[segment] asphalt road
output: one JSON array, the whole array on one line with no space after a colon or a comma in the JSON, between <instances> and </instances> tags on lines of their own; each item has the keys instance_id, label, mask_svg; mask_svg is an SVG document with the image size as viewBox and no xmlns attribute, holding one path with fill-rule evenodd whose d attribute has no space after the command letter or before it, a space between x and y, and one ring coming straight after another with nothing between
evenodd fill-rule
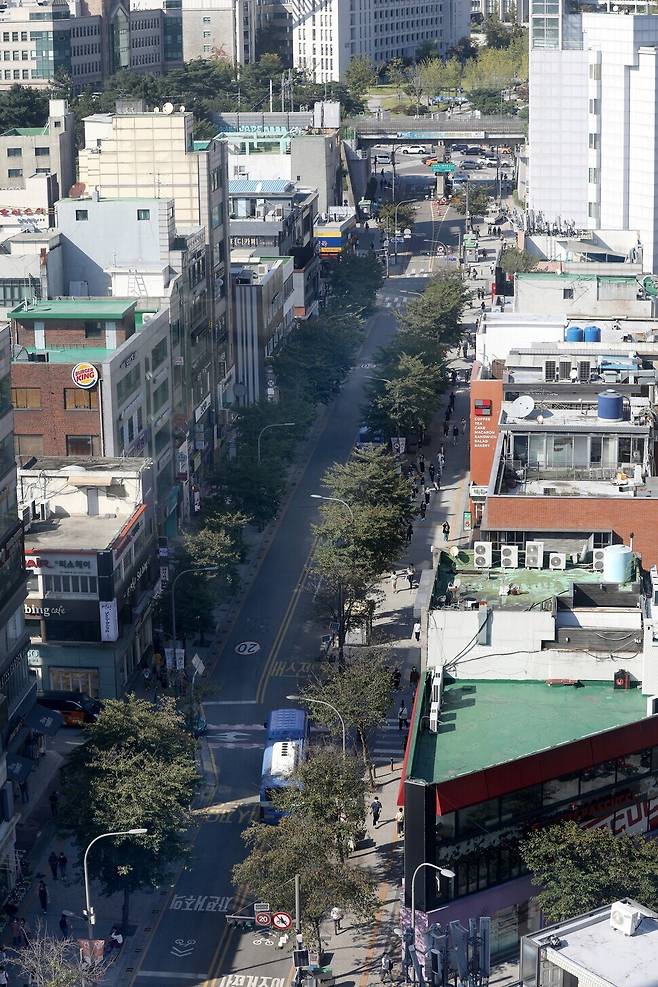
<instances>
[{"instance_id":1,"label":"asphalt road","mask_svg":"<svg viewBox=\"0 0 658 987\"><path fill-rule=\"evenodd\" d=\"M257 932L242 932L226 925L224 914L237 912L247 901L232 885L231 869L244 853L240 834L257 812L265 718L271 709L286 705L285 695L294 693L311 671L319 653L320 635L326 631L313 621L312 590L308 566L312 545L312 523L317 519L319 504L309 496L322 491L321 478L330 464L347 459L358 431L365 380L372 371L376 350L394 333L394 309L413 293L421 290L427 276L408 276L409 256L401 258L398 276L385 281L380 306L369 322L368 334L359 359L327 417L326 423L300 474L297 487L282 517L233 627L223 645L209 685L213 697L203 704L209 724L207 742L216 767L217 786L212 805L206 811L196 836L191 860L175 882L174 894L167 909L161 915L130 986L170 987L175 984L233 987L229 974L257 979L243 981L245 987L284 987L290 970L290 951L274 949L274 937ZM441 228L441 235L451 237L457 228L450 218L440 221L431 215L431 202L420 204L419 231L423 243ZM419 257L418 266L429 259Z\"/></svg>"}]
</instances>

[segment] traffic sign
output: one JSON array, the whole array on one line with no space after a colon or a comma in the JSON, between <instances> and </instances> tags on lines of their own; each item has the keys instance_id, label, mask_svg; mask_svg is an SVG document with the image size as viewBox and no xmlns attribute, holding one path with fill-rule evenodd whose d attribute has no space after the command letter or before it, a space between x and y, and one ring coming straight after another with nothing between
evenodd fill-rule
<instances>
[{"instance_id":1,"label":"traffic sign","mask_svg":"<svg viewBox=\"0 0 658 987\"><path fill-rule=\"evenodd\" d=\"M271 907L269 903L259 902L255 902L253 907L254 909L254 913L263 912L271 912Z\"/></svg>"},{"instance_id":2,"label":"traffic sign","mask_svg":"<svg viewBox=\"0 0 658 987\"><path fill-rule=\"evenodd\" d=\"M205 668L205 664L196 652L192 659L192 665L199 676L204 674Z\"/></svg>"},{"instance_id":3,"label":"traffic sign","mask_svg":"<svg viewBox=\"0 0 658 987\"><path fill-rule=\"evenodd\" d=\"M271 916L270 912L257 912L255 916L255 921L257 926L268 927L271 925Z\"/></svg>"},{"instance_id":4,"label":"traffic sign","mask_svg":"<svg viewBox=\"0 0 658 987\"><path fill-rule=\"evenodd\" d=\"M272 925L278 930L283 931L291 928L293 921L292 917L289 913L283 912L277 912L272 915Z\"/></svg>"}]
</instances>

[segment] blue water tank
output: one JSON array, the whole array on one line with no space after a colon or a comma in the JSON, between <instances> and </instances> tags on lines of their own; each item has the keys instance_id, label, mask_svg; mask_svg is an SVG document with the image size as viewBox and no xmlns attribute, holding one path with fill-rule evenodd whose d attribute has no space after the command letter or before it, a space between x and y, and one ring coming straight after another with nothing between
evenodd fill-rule
<instances>
[{"instance_id":1,"label":"blue water tank","mask_svg":"<svg viewBox=\"0 0 658 987\"><path fill-rule=\"evenodd\" d=\"M601 341L601 330L599 326L591 325L584 328L584 341L587 342L597 343Z\"/></svg>"},{"instance_id":2,"label":"blue water tank","mask_svg":"<svg viewBox=\"0 0 658 987\"><path fill-rule=\"evenodd\" d=\"M633 572L633 562L634 554L630 547L623 545L612 545L605 547L603 555L603 582L608 583L624 584L631 581Z\"/></svg>"},{"instance_id":3,"label":"blue water tank","mask_svg":"<svg viewBox=\"0 0 658 987\"><path fill-rule=\"evenodd\" d=\"M584 330L578 326L570 326L566 328L565 337L565 342L584 342Z\"/></svg>"},{"instance_id":4,"label":"blue water tank","mask_svg":"<svg viewBox=\"0 0 658 987\"><path fill-rule=\"evenodd\" d=\"M599 394L597 402L599 419L610 421L622 421L624 416L622 395L611 389L609 389Z\"/></svg>"}]
</instances>

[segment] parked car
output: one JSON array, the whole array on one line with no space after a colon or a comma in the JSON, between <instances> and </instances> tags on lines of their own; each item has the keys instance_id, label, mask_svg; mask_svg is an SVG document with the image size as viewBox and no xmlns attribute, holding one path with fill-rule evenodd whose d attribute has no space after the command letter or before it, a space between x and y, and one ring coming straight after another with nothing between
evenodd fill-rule
<instances>
[{"instance_id":1,"label":"parked car","mask_svg":"<svg viewBox=\"0 0 658 987\"><path fill-rule=\"evenodd\" d=\"M455 151L463 153L468 151L468 145L464 144L453 144L452 146L452 150Z\"/></svg>"},{"instance_id":2,"label":"parked car","mask_svg":"<svg viewBox=\"0 0 658 987\"><path fill-rule=\"evenodd\" d=\"M95 699L84 693L68 691L57 691L53 690L38 696L38 703L45 708L58 711L63 716L64 726L78 727L95 722L102 708L102 704L99 700Z\"/></svg>"},{"instance_id":3,"label":"parked car","mask_svg":"<svg viewBox=\"0 0 658 987\"><path fill-rule=\"evenodd\" d=\"M476 170L480 168L479 162L469 159L467 159L461 162L461 168L465 170Z\"/></svg>"},{"instance_id":4,"label":"parked car","mask_svg":"<svg viewBox=\"0 0 658 987\"><path fill-rule=\"evenodd\" d=\"M380 164L391 164L391 154L387 152L381 152L375 154L375 163L379 165Z\"/></svg>"},{"instance_id":5,"label":"parked car","mask_svg":"<svg viewBox=\"0 0 658 987\"><path fill-rule=\"evenodd\" d=\"M482 155L482 149L478 146L467 146L465 153L476 155Z\"/></svg>"},{"instance_id":6,"label":"parked car","mask_svg":"<svg viewBox=\"0 0 658 987\"><path fill-rule=\"evenodd\" d=\"M415 145L405 145L400 148L400 153L405 154L421 154L423 155L428 153L426 146L422 145Z\"/></svg>"}]
</instances>

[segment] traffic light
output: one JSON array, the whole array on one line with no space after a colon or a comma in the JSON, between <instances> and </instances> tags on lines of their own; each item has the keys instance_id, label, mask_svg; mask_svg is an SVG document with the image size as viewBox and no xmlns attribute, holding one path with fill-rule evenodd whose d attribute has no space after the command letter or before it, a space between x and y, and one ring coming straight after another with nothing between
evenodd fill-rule
<instances>
[{"instance_id":1,"label":"traffic light","mask_svg":"<svg viewBox=\"0 0 658 987\"><path fill-rule=\"evenodd\" d=\"M294 966L298 969L308 967L309 963L309 953L308 949L297 949L293 951L293 958Z\"/></svg>"},{"instance_id":2,"label":"traffic light","mask_svg":"<svg viewBox=\"0 0 658 987\"><path fill-rule=\"evenodd\" d=\"M232 915L226 914L225 918L228 926L235 926L244 931L252 930L255 926L255 918L247 915Z\"/></svg>"}]
</instances>

